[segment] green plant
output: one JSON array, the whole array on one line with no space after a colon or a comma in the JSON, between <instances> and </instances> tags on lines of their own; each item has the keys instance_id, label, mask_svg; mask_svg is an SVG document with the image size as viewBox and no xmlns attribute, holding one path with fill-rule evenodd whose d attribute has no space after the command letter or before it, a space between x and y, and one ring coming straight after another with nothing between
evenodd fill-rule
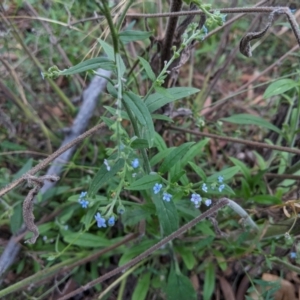
<instances>
[{"instance_id":1,"label":"green plant","mask_svg":"<svg viewBox=\"0 0 300 300\"><path fill-rule=\"evenodd\" d=\"M250 42L255 38L262 37L271 25L275 14L286 14L299 42L298 26L295 30L295 21L288 8L259 8L226 9L218 11L210 11L210 7L197 1L194 5L198 6L203 17L200 23L182 22L185 28L175 46L169 40L165 43L167 61L163 60L157 71L144 57L138 57L135 66L139 68L140 81L137 85L136 74L128 78L127 65L129 60L124 49L125 43L148 40L152 33L140 30L133 30L130 26L122 28L123 21L132 2L128 2L115 24L108 1L96 1L98 7L110 30L111 44L100 37L97 41L105 55L88 59L62 71L55 65L42 75L51 81L59 76L69 76L86 72L98 76L97 67L113 72L112 78L106 78L109 103L101 118L101 122L52 154L33 168L27 168L22 176L0 190L0 197L21 183L27 182L33 186L25 200L23 212L25 226L35 235L27 241L34 244L39 233L33 217L33 201L46 180L58 181L58 177L34 176L62 153L91 136L101 128L108 127L111 133L107 146L100 156L102 166L93 169L94 176L82 179L78 188L61 207L58 202L53 204L54 209L61 210L60 217L50 226L46 224L39 226L39 232L55 240L55 250L50 247L44 255L47 261L46 277L62 266L70 269L76 261L88 255L89 259L104 254L106 259L109 251L120 256L119 266L99 277L94 265L89 275L89 283L61 298L66 300L80 291L87 290L121 272L125 272L115 283L121 282L120 292L121 298L126 278L132 273L141 275L132 294L134 299L145 299L152 289L166 295L170 299L197 299L197 294L188 277L190 269L204 273L203 299L210 299L214 292L217 268L225 270L227 266L226 257L241 257L248 254L262 255L264 248L271 246L274 250L271 255L276 256L275 248L280 244L269 239L259 240L257 233L265 230L264 225L256 224L243 207L253 203L263 205L278 205L282 203L279 193L270 196L267 186L263 180L273 161L264 161L260 153L255 153L258 164L252 168L234 157L229 157L221 170L203 170L209 138L195 142L191 136L177 146L167 144L160 133L156 132L155 119L172 122L170 117L156 112L161 108L178 100L196 95L200 89L189 87L167 87L169 81L183 64L195 44L204 41L210 31L226 22L224 13L261 12L270 14L268 26L263 31L247 33L240 43L241 53L251 56ZM299 154L294 147L300 108L293 110L291 102L292 132L280 129L263 118L246 114L238 114L220 119L212 128L219 134L218 138L222 139L222 124L254 125L267 130L271 130L288 141L288 147L279 149ZM298 95L298 81L283 79L270 85L264 96L269 97L293 91ZM286 242L298 224L296 220L293 225L290 221L279 236L288 250L292 245ZM187 230L197 237L196 243L192 245L187 241L180 242L176 240ZM96 248L109 246L113 243L115 248L89 254L89 249L76 253L77 247ZM28 279L2 291L2 296L19 289L29 283ZM228 207L240 216L246 228L236 238L235 232L241 227ZM124 244L137 236L144 237L139 244L127 249ZM120 242L121 233L138 227L139 231ZM160 266L158 253L170 259L167 266ZM180 11L182 2L177 1L179 14L171 12L170 17L187 14ZM220 226L216 219L216 213L223 207ZM200 128L204 125L195 113L193 117ZM146 85L145 94L139 94L139 84ZM262 147L276 150L276 146L260 143ZM214 254L198 264L208 251ZM239 203L228 198L236 197L244 200ZM110 293L109 289L102 292L101 297ZM286 156L281 158L281 162L292 159ZM67 221L73 230L66 230ZM73 110L72 105L66 101L66 106ZM74 255L73 259L65 260L70 254ZM77 275L79 281L84 281L83 276ZM123 229L114 229L122 223ZM271 231L267 231L266 237L271 236ZM198 210L202 202L202 214ZM161 275L168 280L160 280ZM255 241L256 249L251 246ZM223 233L229 227L229 233ZM128 123L133 127L128 129ZM267 263L272 264L272 258Z\"/></svg>"}]
</instances>

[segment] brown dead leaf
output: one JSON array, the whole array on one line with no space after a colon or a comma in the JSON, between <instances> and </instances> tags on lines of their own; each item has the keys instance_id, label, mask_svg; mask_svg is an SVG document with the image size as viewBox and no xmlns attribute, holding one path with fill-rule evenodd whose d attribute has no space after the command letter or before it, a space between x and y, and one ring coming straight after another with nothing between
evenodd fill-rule
<instances>
[{"instance_id":1,"label":"brown dead leaf","mask_svg":"<svg viewBox=\"0 0 300 300\"><path fill-rule=\"evenodd\" d=\"M195 290L195 291L199 290L200 286L199 280L197 274L193 273L192 274L190 277L190 280Z\"/></svg>"},{"instance_id":2,"label":"brown dead leaf","mask_svg":"<svg viewBox=\"0 0 300 300\"><path fill-rule=\"evenodd\" d=\"M296 296L295 295L295 290L293 285L288 281L277 276L277 275L267 273L263 273L262 280L271 282L275 282L278 281L281 286L279 290L274 294L274 300L297 300ZM255 292L252 292L249 296L254 300L260 300L261 298L262 297ZM256 287L257 291L261 291L261 288L258 284Z\"/></svg>"},{"instance_id":3,"label":"brown dead leaf","mask_svg":"<svg viewBox=\"0 0 300 300\"><path fill-rule=\"evenodd\" d=\"M233 291L232 286L227 280L224 276L218 278L220 283L220 285L223 295L225 299L226 300L234 300L236 299Z\"/></svg>"}]
</instances>

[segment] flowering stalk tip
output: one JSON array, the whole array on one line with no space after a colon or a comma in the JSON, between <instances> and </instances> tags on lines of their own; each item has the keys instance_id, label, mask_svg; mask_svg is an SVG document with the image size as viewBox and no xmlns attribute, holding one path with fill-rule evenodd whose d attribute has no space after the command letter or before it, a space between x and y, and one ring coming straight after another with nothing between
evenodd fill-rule
<instances>
[{"instance_id":1,"label":"flowering stalk tip","mask_svg":"<svg viewBox=\"0 0 300 300\"><path fill-rule=\"evenodd\" d=\"M131 162L131 166L134 168L138 168L139 166L139 160L136 158Z\"/></svg>"},{"instance_id":2,"label":"flowering stalk tip","mask_svg":"<svg viewBox=\"0 0 300 300\"><path fill-rule=\"evenodd\" d=\"M102 217L100 213L99 212L95 215L95 219L97 223L97 225L99 228L103 227L107 227L105 222L106 220Z\"/></svg>"},{"instance_id":3,"label":"flowering stalk tip","mask_svg":"<svg viewBox=\"0 0 300 300\"><path fill-rule=\"evenodd\" d=\"M154 194L158 194L160 191L162 187L162 184L156 183L153 188Z\"/></svg>"},{"instance_id":4,"label":"flowering stalk tip","mask_svg":"<svg viewBox=\"0 0 300 300\"><path fill-rule=\"evenodd\" d=\"M170 201L172 197L172 195L165 192L163 194L163 200L167 202L171 202Z\"/></svg>"}]
</instances>

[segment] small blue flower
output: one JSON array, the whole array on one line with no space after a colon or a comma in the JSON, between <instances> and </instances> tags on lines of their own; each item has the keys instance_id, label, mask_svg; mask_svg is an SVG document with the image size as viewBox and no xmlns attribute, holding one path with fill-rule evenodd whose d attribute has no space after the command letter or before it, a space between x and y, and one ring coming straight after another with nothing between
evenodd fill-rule
<instances>
[{"instance_id":1,"label":"small blue flower","mask_svg":"<svg viewBox=\"0 0 300 300\"><path fill-rule=\"evenodd\" d=\"M218 182L221 183L222 183L224 179L223 176L219 175L221 176L218 176Z\"/></svg>"},{"instance_id":2,"label":"small blue flower","mask_svg":"<svg viewBox=\"0 0 300 300\"><path fill-rule=\"evenodd\" d=\"M154 194L158 194L160 191L162 187L162 184L160 184L156 183L153 188Z\"/></svg>"},{"instance_id":3,"label":"small blue flower","mask_svg":"<svg viewBox=\"0 0 300 300\"><path fill-rule=\"evenodd\" d=\"M198 205L202 200L201 196L198 194L193 193L190 200L196 205Z\"/></svg>"},{"instance_id":4,"label":"small blue flower","mask_svg":"<svg viewBox=\"0 0 300 300\"><path fill-rule=\"evenodd\" d=\"M205 192L207 192L207 186L204 182L202 185L202 190Z\"/></svg>"},{"instance_id":5,"label":"small blue flower","mask_svg":"<svg viewBox=\"0 0 300 300\"><path fill-rule=\"evenodd\" d=\"M208 30L206 26L204 24L202 28L202 29L204 33L205 37L208 33Z\"/></svg>"},{"instance_id":6,"label":"small blue flower","mask_svg":"<svg viewBox=\"0 0 300 300\"><path fill-rule=\"evenodd\" d=\"M210 199L206 199L205 201L205 205L208 206L210 206L212 204L212 200Z\"/></svg>"},{"instance_id":7,"label":"small blue flower","mask_svg":"<svg viewBox=\"0 0 300 300\"><path fill-rule=\"evenodd\" d=\"M131 166L134 168L138 168L139 166L139 160L136 158L131 162Z\"/></svg>"},{"instance_id":8,"label":"small blue flower","mask_svg":"<svg viewBox=\"0 0 300 300\"><path fill-rule=\"evenodd\" d=\"M106 166L107 171L110 171L111 169L111 167L110 167L108 162L105 158L104 160L104 163Z\"/></svg>"},{"instance_id":9,"label":"small blue flower","mask_svg":"<svg viewBox=\"0 0 300 300\"><path fill-rule=\"evenodd\" d=\"M170 202L170 201L172 197L172 195L165 192L163 194L163 200L167 201L165 202Z\"/></svg>"},{"instance_id":10,"label":"small blue flower","mask_svg":"<svg viewBox=\"0 0 300 300\"><path fill-rule=\"evenodd\" d=\"M290 258L293 259L297 258L297 253L295 252L290 252Z\"/></svg>"},{"instance_id":11,"label":"small blue flower","mask_svg":"<svg viewBox=\"0 0 300 300\"><path fill-rule=\"evenodd\" d=\"M221 191L222 193L222 191L225 187L225 185L223 184L221 185L220 185L218 189L220 193Z\"/></svg>"},{"instance_id":12,"label":"small blue flower","mask_svg":"<svg viewBox=\"0 0 300 300\"><path fill-rule=\"evenodd\" d=\"M81 204L82 208L87 208L89 203L89 201L84 199L80 199L79 202Z\"/></svg>"},{"instance_id":13,"label":"small blue flower","mask_svg":"<svg viewBox=\"0 0 300 300\"><path fill-rule=\"evenodd\" d=\"M81 192L80 196L78 197L81 199L86 197L87 193L86 190L85 192Z\"/></svg>"},{"instance_id":14,"label":"small blue flower","mask_svg":"<svg viewBox=\"0 0 300 300\"><path fill-rule=\"evenodd\" d=\"M109 226L113 226L115 223L115 218L116 217L112 216L108 219L108 224Z\"/></svg>"},{"instance_id":15,"label":"small blue flower","mask_svg":"<svg viewBox=\"0 0 300 300\"><path fill-rule=\"evenodd\" d=\"M95 216L95 220L97 221L97 225L99 228L104 227L106 227L105 220L102 216L101 218L101 214L98 212Z\"/></svg>"}]
</instances>

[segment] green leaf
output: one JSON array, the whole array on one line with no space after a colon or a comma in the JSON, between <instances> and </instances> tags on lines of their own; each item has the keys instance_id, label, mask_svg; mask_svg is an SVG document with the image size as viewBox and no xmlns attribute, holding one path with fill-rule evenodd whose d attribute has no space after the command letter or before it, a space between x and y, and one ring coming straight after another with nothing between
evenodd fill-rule
<instances>
[{"instance_id":1,"label":"green leaf","mask_svg":"<svg viewBox=\"0 0 300 300\"><path fill-rule=\"evenodd\" d=\"M146 299L150 285L150 283L151 273L149 272L139 277L138 281L132 296L131 299L134 300L142 300Z\"/></svg>"},{"instance_id":2,"label":"green leaf","mask_svg":"<svg viewBox=\"0 0 300 300\"><path fill-rule=\"evenodd\" d=\"M289 90L298 86L300 85L292 79L280 79L270 84L265 91L263 96L264 98L268 98L273 96L282 94Z\"/></svg>"},{"instance_id":3,"label":"green leaf","mask_svg":"<svg viewBox=\"0 0 300 300\"><path fill-rule=\"evenodd\" d=\"M125 189L132 190L145 190L151 188L157 183L161 181L161 177L159 175L155 174L149 174L151 175L146 175L134 182L128 187Z\"/></svg>"},{"instance_id":4,"label":"green leaf","mask_svg":"<svg viewBox=\"0 0 300 300\"><path fill-rule=\"evenodd\" d=\"M161 151L168 149L164 140L161 136L161 135L156 132L155 133L154 140L154 144L156 148L157 148L159 152L163 152Z\"/></svg>"},{"instance_id":5,"label":"green leaf","mask_svg":"<svg viewBox=\"0 0 300 300\"><path fill-rule=\"evenodd\" d=\"M182 98L190 96L200 91L199 89L187 87L175 87L167 89L167 93L173 96L171 97L173 98L166 97L165 95L158 93L151 94L146 100L145 103L148 108L150 112L152 112L156 110L166 104Z\"/></svg>"},{"instance_id":6,"label":"green leaf","mask_svg":"<svg viewBox=\"0 0 300 300\"><path fill-rule=\"evenodd\" d=\"M168 280L166 291L167 297L168 300L181 300L185 299L192 300L196 300L197 298L196 291L195 291L189 278L181 274L177 274L174 269L175 268L172 268L169 275Z\"/></svg>"},{"instance_id":7,"label":"green leaf","mask_svg":"<svg viewBox=\"0 0 300 300\"><path fill-rule=\"evenodd\" d=\"M151 216L151 212L141 207L139 207L132 209L128 208L127 207L125 211L122 215L122 224L125 226L133 226L140 222L141 220L145 220Z\"/></svg>"},{"instance_id":8,"label":"green leaf","mask_svg":"<svg viewBox=\"0 0 300 300\"><path fill-rule=\"evenodd\" d=\"M112 126L115 122L115 121L109 118L102 116L101 118L108 128L110 128L110 126Z\"/></svg>"},{"instance_id":9,"label":"green leaf","mask_svg":"<svg viewBox=\"0 0 300 300\"><path fill-rule=\"evenodd\" d=\"M150 165L153 166L157 164L159 162L164 158L168 156L175 148L176 147L173 147L169 148L160 152L153 157L152 157L150 161Z\"/></svg>"},{"instance_id":10,"label":"green leaf","mask_svg":"<svg viewBox=\"0 0 300 300\"><path fill-rule=\"evenodd\" d=\"M223 253L220 251L215 249L211 249L212 252L217 261L219 266L222 271L225 271L227 268L228 267L226 258L225 258Z\"/></svg>"},{"instance_id":11,"label":"green leaf","mask_svg":"<svg viewBox=\"0 0 300 300\"><path fill-rule=\"evenodd\" d=\"M151 115L153 119L165 121L170 123L174 123L174 119L173 121L170 117L160 114L151 114Z\"/></svg>"},{"instance_id":12,"label":"green leaf","mask_svg":"<svg viewBox=\"0 0 300 300\"><path fill-rule=\"evenodd\" d=\"M11 150L15 151L18 150L26 150L28 149L24 146L19 145L15 143L10 142L6 140L2 140L4 141L1 141L0 145L0 149Z\"/></svg>"},{"instance_id":13,"label":"green leaf","mask_svg":"<svg viewBox=\"0 0 300 300\"><path fill-rule=\"evenodd\" d=\"M173 183L178 182L181 177L182 176L187 173L183 170L181 166L181 162L179 161L171 168L170 173L171 182Z\"/></svg>"},{"instance_id":14,"label":"green leaf","mask_svg":"<svg viewBox=\"0 0 300 300\"><path fill-rule=\"evenodd\" d=\"M110 246L112 241L108 239L102 237L98 235L96 235L89 233L74 233L67 231L66 230L63 234L63 238L66 243L68 243L82 247L95 248L103 247L107 247Z\"/></svg>"},{"instance_id":15,"label":"green leaf","mask_svg":"<svg viewBox=\"0 0 300 300\"><path fill-rule=\"evenodd\" d=\"M122 266L133 258L137 256L145 251L158 242L157 241L157 240L150 239L146 238L146 239L138 242L140 243L134 245L134 247L130 247L126 248L126 252L125 250L119 261L119 266Z\"/></svg>"},{"instance_id":16,"label":"green leaf","mask_svg":"<svg viewBox=\"0 0 300 300\"><path fill-rule=\"evenodd\" d=\"M250 180L251 174L250 176L250 171L246 165L242 162L239 160L232 157L229 157L229 158L233 163L235 165L239 167L240 167L240 169L243 174L247 180Z\"/></svg>"},{"instance_id":17,"label":"green leaf","mask_svg":"<svg viewBox=\"0 0 300 300\"><path fill-rule=\"evenodd\" d=\"M163 174L170 170L174 165L174 164L178 162L181 158L194 143L195 142L190 142L183 144L176 148L171 151L171 152L166 158L159 169L159 172Z\"/></svg>"},{"instance_id":18,"label":"green leaf","mask_svg":"<svg viewBox=\"0 0 300 300\"><path fill-rule=\"evenodd\" d=\"M142 65L145 70L148 77L151 81L155 81L156 77L149 63L143 58L138 56L138 58L140 61Z\"/></svg>"},{"instance_id":19,"label":"green leaf","mask_svg":"<svg viewBox=\"0 0 300 300\"><path fill-rule=\"evenodd\" d=\"M217 172L207 178L207 182L211 182L216 181L219 176L223 176L224 180L226 181L232 178L236 174L240 171L240 167L239 166L235 166L233 167L227 168L219 172Z\"/></svg>"},{"instance_id":20,"label":"green leaf","mask_svg":"<svg viewBox=\"0 0 300 300\"><path fill-rule=\"evenodd\" d=\"M254 154L256 158L257 165L258 165L260 170L265 170L269 167L267 167L267 163L264 157L263 157L258 153L255 151L253 151Z\"/></svg>"},{"instance_id":21,"label":"green leaf","mask_svg":"<svg viewBox=\"0 0 300 300\"><path fill-rule=\"evenodd\" d=\"M269 122L260 117L249 114L239 114L226 118L222 118L221 120L226 122L243 125L255 125L269 129L281 134L281 130Z\"/></svg>"},{"instance_id":22,"label":"green leaf","mask_svg":"<svg viewBox=\"0 0 300 300\"><path fill-rule=\"evenodd\" d=\"M259 204L264 205L275 205L282 204L282 200L277 197L270 195L256 195L258 196L253 196L248 200L251 200Z\"/></svg>"},{"instance_id":23,"label":"green leaf","mask_svg":"<svg viewBox=\"0 0 300 300\"><path fill-rule=\"evenodd\" d=\"M213 293L215 289L215 271L214 266L212 262L210 262L206 265L205 270L205 274L203 292L203 300L210 300Z\"/></svg>"},{"instance_id":24,"label":"green leaf","mask_svg":"<svg viewBox=\"0 0 300 300\"><path fill-rule=\"evenodd\" d=\"M102 47L105 53L110 60L115 61L114 52L114 48L103 40L99 38L98 41Z\"/></svg>"},{"instance_id":25,"label":"green leaf","mask_svg":"<svg viewBox=\"0 0 300 300\"><path fill-rule=\"evenodd\" d=\"M197 261L196 261L195 257L192 252L192 251L186 248L186 247L179 246L175 248L181 256L188 270L192 270L196 264Z\"/></svg>"},{"instance_id":26,"label":"green leaf","mask_svg":"<svg viewBox=\"0 0 300 300\"><path fill-rule=\"evenodd\" d=\"M15 205L14 204L13 213L10 219L10 228L13 234L17 233L20 229L22 225L23 221L23 217L22 212L23 211L22 207L22 203L17 203L19 204Z\"/></svg>"},{"instance_id":27,"label":"green leaf","mask_svg":"<svg viewBox=\"0 0 300 300\"><path fill-rule=\"evenodd\" d=\"M193 162L189 162L189 164L192 168L203 181L206 181L207 179L205 172L201 169L203 168L201 168L194 163Z\"/></svg>"},{"instance_id":28,"label":"green leaf","mask_svg":"<svg viewBox=\"0 0 300 300\"><path fill-rule=\"evenodd\" d=\"M103 106L106 110L114 116L118 115L117 114L116 109L112 107L108 106ZM121 118L126 120L130 120L127 113L125 111L121 110ZM112 123L114 123L116 122L112 120Z\"/></svg>"},{"instance_id":29,"label":"green leaf","mask_svg":"<svg viewBox=\"0 0 300 300\"><path fill-rule=\"evenodd\" d=\"M155 195L153 191L151 191L152 198L156 208L156 212L158 216L159 221L162 233L163 236L167 236L169 235L178 229L179 225L179 220L177 212L177 210L173 201L168 202L163 200L161 194L156 194Z\"/></svg>"},{"instance_id":30,"label":"green leaf","mask_svg":"<svg viewBox=\"0 0 300 300\"><path fill-rule=\"evenodd\" d=\"M155 86L154 88L157 93L162 95L168 98L169 98L173 99L173 95L168 92L168 89L165 88L160 86Z\"/></svg>"},{"instance_id":31,"label":"green leaf","mask_svg":"<svg viewBox=\"0 0 300 300\"><path fill-rule=\"evenodd\" d=\"M126 44L133 41L143 40L149 38L152 34L151 32L143 31L130 30L126 30L121 32L120 31L119 36L120 40L125 44Z\"/></svg>"},{"instance_id":32,"label":"green leaf","mask_svg":"<svg viewBox=\"0 0 300 300\"><path fill-rule=\"evenodd\" d=\"M118 53L116 53L116 64L118 71L118 77L121 77L122 78L126 70L126 68L122 58L120 54Z\"/></svg>"},{"instance_id":33,"label":"green leaf","mask_svg":"<svg viewBox=\"0 0 300 300\"><path fill-rule=\"evenodd\" d=\"M135 116L140 124L145 127L144 128L145 132L146 130L146 137L148 141L150 147L152 147L154 139L154 135L155 131L153 123L150 112L149 111L144 103L140 98L140 97L131 92L126 92L123 96L124 101L132 111Z\"/></svg>"},{"instance_id":34,"label":"green leaf","mask_svg":"<svg viewBox=\"0 0 300 300\"><path fill-rule=\"evenodd\" d=\"M84 72L90 70L95 70L99 68L101 68L107 70L114 70L115 68L115 63L109 59L105 57L98 57L90 59L89 59L69 68L58 72L58 75L70 75L79 73Z\"/></svg>"},{"instance_id":35,"label":"green leaf","mask_svg":"<svg viewBox=\"0 0 300 300\"><path fill-rule=\"evenodd\" d=\"M206 145L210 139L208 138L204 138L204 139L200 141L196 144L191 147L183 157L181 160L181 167L184 168L189 161L193 160L196 155L198 155L202 154L202 151L203 149Z\"/></svg>"},{"instance_id":36,"label":"green leaf","mask_svg":"<svg viewBox=\"0 0 300 300\"><path fill-rule=\"evenodd\" d=\"M147 122L144 116L145 111L146 113L147 108L146 108L141 100L135 97L130 97L126 92L123 97L124 102L126 103L133 113L134 115L137 119L140 124L145 126Z\"/></svg>"},{"instance_id":37,"label":"green leaf","mask_svg":"<svg viewBox=\"0 0 300 300\"><path fill-rule=\"evenodd\" d=\"M19 178L24 174L29 171L32 167L33 163L33 159L31 158L27 160L27 161L17 173L16 172L12 178L14 180L18 179Z\"/></svg>"},{"instance_id":38,"label":"green leaf","mask_svg":"<svg viewBox=\"0 0 300 300\"><path fill-rule=\"evenodd\" d=\"M106 87L109 94L115 98L117 99L118 97L118 92L114 85L110 82L108 82L107 85L107 87Z\"/></svg>"},{"instance_id":39,"label":"green leaf","mask_svg":"<svg viewBox=\"0 0 300 300\"><path fill-rule=\"evenodd\" d=\"M131 147L134 149L140 149L149 148L149 145L147 140L138 138L136 139L131 143Z\"/></svg>"},{"instance_id":40,"label":"green leaf","mask_svg":"<svg viewBox=\"0 0 300 300\"><path fill-rule=\"evenodd\" d=\"M107 171L107 167L103 164L93 179L91 183L88 191L88 195L90 196L94 196L102 186L106 183L118 172L123 168L125 164L125 160L123 159L119 159L119 160L115 162L110 171Z\"/></svg>"}]
</instances>

